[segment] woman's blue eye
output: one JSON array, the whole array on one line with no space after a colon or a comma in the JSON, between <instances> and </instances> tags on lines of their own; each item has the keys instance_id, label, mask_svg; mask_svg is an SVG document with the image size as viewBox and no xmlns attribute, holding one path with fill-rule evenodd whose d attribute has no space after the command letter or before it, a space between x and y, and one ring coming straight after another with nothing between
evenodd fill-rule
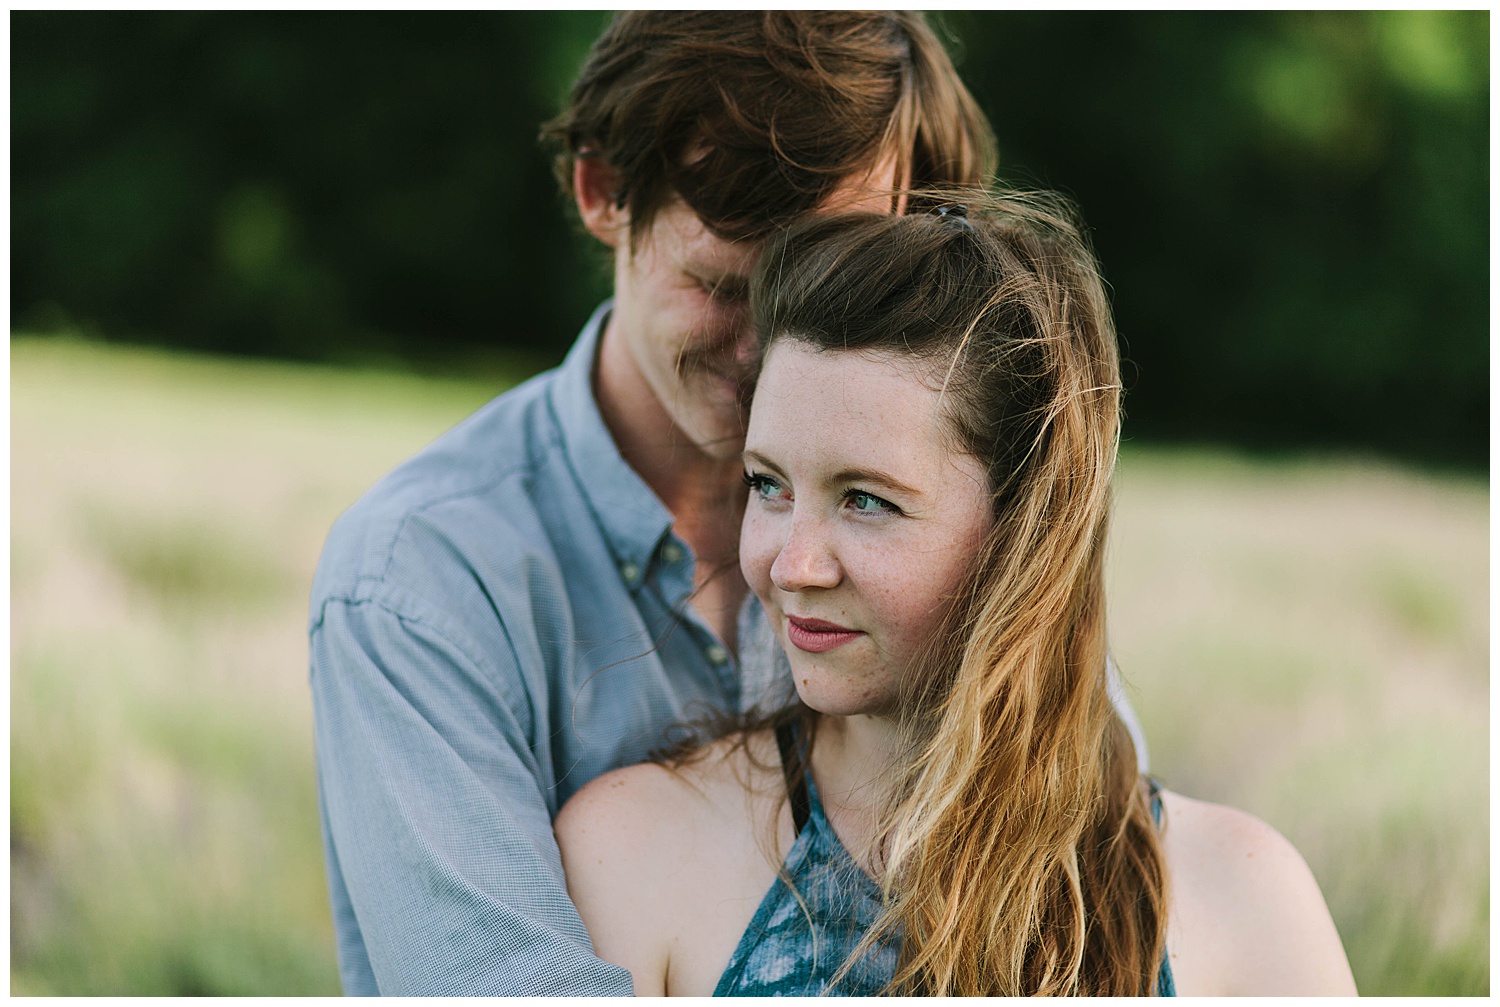
<instances>
[{"instance_id":1,"label":"woman's blue eye","mask_svg":"<svg viewBox=\"0 0 1500 1007\"><path fill-rule=\"evenodd\" d=\"M753 495L764 500L772 500L781 499L786 496L786 491L776 480L768 476L760 474L753 474L748 471L744 473L743 480L750 489Z\"/></svg>"},{"instance_id":2,"label":"woman's blue eye","mask_svg":"<svg viewBox=\"0 0 1500 1007\"><path fill-rule=\"evenodd\" d=\"M845 496L853 510L867 513L890 512L896 512L897 508L884 499L863 491L851 490Z\"/></svg>"}]
</instances>

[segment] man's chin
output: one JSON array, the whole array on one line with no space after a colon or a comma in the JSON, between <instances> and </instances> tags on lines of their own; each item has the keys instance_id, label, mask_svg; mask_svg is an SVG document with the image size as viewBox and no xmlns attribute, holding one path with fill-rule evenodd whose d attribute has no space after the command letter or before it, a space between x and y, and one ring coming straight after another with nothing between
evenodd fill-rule
<instances>
[{"instance_id":1,"label":"man's chin","mask_svg":"<svg viewBox=\"0 0 1500 1007\"><path fill-rule=\"evenodd\" d=\"M692 442L702 454L715 461L738 461L743 453L745 440L745 429L737 423L707 423L701 422L683 430Z\"/></svg>"},{"instance_id":2,"label":"man's chin","mask_svg":"<svg viewBox=\"0 0 1500 1007\"><path fill-rule=\"evenodd\" d=\"M744 449L745 435L743 429L736 432L728 432L716 435L706 435L701 438L695 438L695 443L703 454L715 461L727 462L740 460Z\"/></svg>"},{"instance_id":3,"label":"man's chin","mask_svg":"<svg viewBox=\"0 0 1500 1007\"><path fill-rule=\"evenodd\" d=\"M738 404L738 386L729 379L703 373L697 386L702 390L715 392L710 403L707 396L700 399L696 409L678 411L674 418L677 425L702 453L716 460L738 460L743 452L749 408Z\"/></svg>"}]
</instances>

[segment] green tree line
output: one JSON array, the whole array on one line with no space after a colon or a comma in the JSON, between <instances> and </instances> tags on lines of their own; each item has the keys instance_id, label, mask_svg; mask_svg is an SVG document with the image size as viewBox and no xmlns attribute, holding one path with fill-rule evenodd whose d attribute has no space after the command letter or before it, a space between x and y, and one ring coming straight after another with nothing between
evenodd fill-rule
<instances>
[{"instance_id":1,"label":"green tree line","mask_svg":"<svg viewBox=\"0 0 1500 1007\"><path fill-rule=\"evenodd\" d=\"M469 367L500 351L556 360L608 285L603 259L570 222L536 138L608 15L597 12L395 14L32 12L11 14L12 327L32 331L76 331L226 353L423 367ZM1432 462L1485 465L1488 445L1488 12L1344 12L1308 13L956 13L936 17L966 79L996 126L1006 181L1063 189L1082 205L1112 289L1127 365L1127 438L1221 441L1255 447L1337 446L1374 449Z\"/></svg>"}]
</instances>

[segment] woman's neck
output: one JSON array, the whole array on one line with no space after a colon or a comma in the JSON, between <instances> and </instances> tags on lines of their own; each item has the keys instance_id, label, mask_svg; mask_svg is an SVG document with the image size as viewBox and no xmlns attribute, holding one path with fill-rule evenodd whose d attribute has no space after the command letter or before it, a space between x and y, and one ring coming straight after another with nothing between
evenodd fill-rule
<instances>
[{"instance_id":1,"label":"woman's neck","mask_svg":"<svg viewBox=\"0 0 1500 1007\"><path fill-rule=\"evenodd\" d=\"M899 776L899 729L893 720L878 716L859 715L846 717L820 716L810 763L826 816L844 846L867 873L874 874L873 845L881 818L892 795L891 787Z\"/></svg>"}]
</instances>

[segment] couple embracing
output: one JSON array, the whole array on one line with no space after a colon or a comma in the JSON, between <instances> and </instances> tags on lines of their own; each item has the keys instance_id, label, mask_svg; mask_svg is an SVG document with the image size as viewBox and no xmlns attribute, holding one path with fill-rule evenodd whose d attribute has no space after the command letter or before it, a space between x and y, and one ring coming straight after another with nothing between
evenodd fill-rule
<instances>
[{"instance_id":1,"label":"couple embracing","mask_svg":"<svg viewBox=\"0 0 1500 1007\"><path fill-rule=\"evenodd\" d=\"M1249 816L1163 791L1145 775L1144 745L1106 655L1102 561L1121 406L1118 356L1107 300L1079 220L1055 197L984 190L994 168L994 138L921 16L886 12L656 12L619 15L594 46L562 115L546 129L584 226L612 252L615 286L561 367L501 396L382 481L334 526L315 580L310 634L322 825L346 993L816 995L1353 993L1349 969L1315 881L1285 839Z\"/></svg>"}]
</instances>

